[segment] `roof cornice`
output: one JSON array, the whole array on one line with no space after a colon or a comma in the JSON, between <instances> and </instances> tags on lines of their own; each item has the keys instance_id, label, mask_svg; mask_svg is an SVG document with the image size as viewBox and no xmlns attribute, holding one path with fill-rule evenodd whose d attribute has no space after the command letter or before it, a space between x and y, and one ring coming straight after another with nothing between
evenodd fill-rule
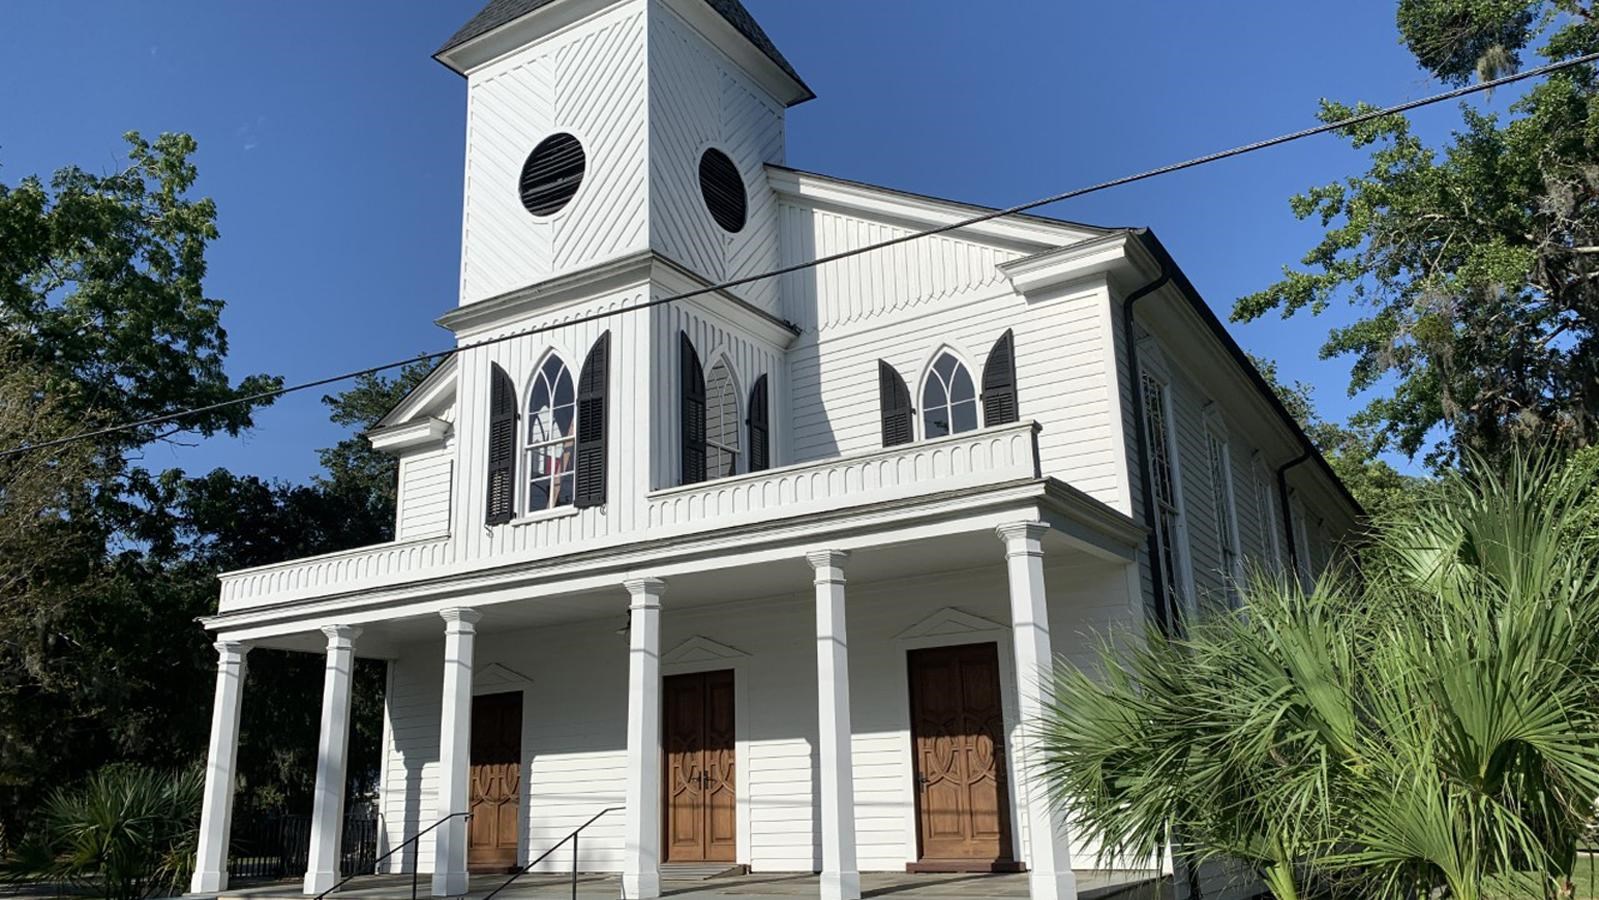
<instances>
[{"instance_id":1,"label":"roof cornice","mask_svg":"<svg viewBox=\"0 0 1599 900\"><path fill-rule=\"evenodd\" d=\"M451 424L444 420L429 416L412 421L385 427L373 428L365 433L365 437L374 450L393 455L401 455L409 451L442 445L451 432Z\"/></svg>"},{"instance_id":2,"label":"roof cornice","mask_svg":"<svg viewBox=\"0 0 1599 900\"><path fill-rule=\"evenodd\" d=\"M914 230L948 227L978 216L996 212L993 208L905 192L772 164L765 166L769 184L779 194L807 205L825 207L901 223ZM953 229L947 233L951 236L991 243L1019 252L1031 254L1103 235L1107 229L1022 214L1012 214Z\"/></svg>"}]
</instances>

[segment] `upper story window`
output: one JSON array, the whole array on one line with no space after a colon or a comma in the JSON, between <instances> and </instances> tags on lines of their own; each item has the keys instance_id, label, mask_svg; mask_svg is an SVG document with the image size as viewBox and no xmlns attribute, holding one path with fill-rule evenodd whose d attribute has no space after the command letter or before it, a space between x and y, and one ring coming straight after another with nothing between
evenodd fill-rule
<instances>
[{"instance_id":1,"label":"upper story window","mask_svg":"<svg viewBox=\"0 0 1599 900\"><path fill-rule=\"evenodd\" d=\"M1207 451L1210 473L1217 540L1221 559L1221 571L1228 608L1238 608L1241 600L1239 585L1239 559L1236 521L1230 467L1230 453L1227 440L1216 430L1223 427L1220 423L1212 423L1207 430Z\"/></svg>"},{"instance_id":2,"label":"upper story window","mask_svg":"<svg viewBox=\"0 0 1599 900\"><path fill-rule=\"evenodd\" d=\"M528 462L527 511L534 512L573 504L575 497L574 461L576 437L576 395L572 375L561 358L551 352L536 372L529 395L525 452Z\"/></svg>"},{"instance_id":3,"label":"upper story window","mask_svg":"<svg viewBox=\"0 0 1599 900\"><path fill-rule=\"evenodd\" d=\"M586 156L581 143L572 134L558 133L546 138L538 144L526 159L518 181L518 192L524 207L535 216L543 217L553 215L565 207L576 194L582 182L586 166Z\"/></svg>"},{"instance_id":4,"label":"upper story window","mask_svg":"<svg viewBox=\"0 0 1599 900\"><path fill-rule=\"evenodd\" d=\"M706 381L706 465L708 477L719 478L736 474L740 449L740 428L737 391L730 371L725 360L718 360L713 366Z\"/></svg>"},{"instance_id":5,"label":"upper story window","mask_svg":"<svg viewBox=\"0 0 1599 900\"><path fill-rule=\"evenodd\" d=\"M1262 459L1257 459L1255 467L1256 501L1257 509L1261 524L1263 558L1261 564L1280 569L1282 557L1280 533L1282 528L1282 520L1278 509L1270 471Z\"/></svg>"},{"instance_id":6,"label":"upper story window","mask_svg":"<svg viewBox=\"0 0 1599 900\"><path fill-rule=\"evenodd\" d=\"M1178 541L1181 527L1180 510L1177 493L1177 477L1168 412L1167 386L1145 372L1141 377L1144 411L1144 425L1149 445L1149 488L1154 496L1156 521L1155 526L1160 569L1165 596L1161 598L1170 614L1179 614L1187 608L1186 593L1181 575Z\"/></svg>"},{"instance_id":7,"label":"upper story window","mask_svg":"<svg viewBox=\"0 0 1599 900\"><path fill-rule=\"evenodd\" d=\"M929 371L923 386L921 402L924 438L933 438L973 430L978 427L977 393L974 382L966 368L952 353L943 350L935 360Z\"/></svg>"}]
</instances>

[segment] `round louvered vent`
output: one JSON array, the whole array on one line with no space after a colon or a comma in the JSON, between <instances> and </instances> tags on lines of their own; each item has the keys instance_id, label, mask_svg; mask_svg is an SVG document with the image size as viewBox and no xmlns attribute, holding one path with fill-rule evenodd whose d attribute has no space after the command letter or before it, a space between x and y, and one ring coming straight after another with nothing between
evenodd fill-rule
<instances>
[{"instance_id":1,"label":"round louvered vent","mask_svg":"<svg viewBox=\"0 0 1599 900\"><path fill-rule=\"evenodd\" d=\"M713 148L705 151L700 161L699 176L704 201L713 218L726 231L737 234L746 223L747 199L742 178L736 165L727 155Z\"/></svg>"},{"instance_id":2,"label":"round louvered vent","mask_svg":"<svg viewBox=\"0 0 1599 900\"><path fill-rule=\"evenodd\" d=\"M571 134L559 133L542 140L530 154L523 166L519 183L520 198L525 208L536 217L552 215L565 207L579 189L585 171L586 157L581 143Z\"/></svg>"}]
</instances>

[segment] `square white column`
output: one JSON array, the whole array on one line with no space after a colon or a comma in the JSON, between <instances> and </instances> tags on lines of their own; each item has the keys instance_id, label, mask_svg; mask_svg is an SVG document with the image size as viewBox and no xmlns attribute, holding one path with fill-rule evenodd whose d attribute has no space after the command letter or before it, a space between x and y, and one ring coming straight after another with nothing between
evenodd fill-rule
<instances>
[{"instance_id":1,"label":"square white column","mask_svg":"<svg viewBox=\"0 0 1599 900\"><path fill-rule=\"evenodd\" d=\"M243 642L219 641L214 645L219 656L212 722L195 867L190 886L190 893L216 893L226 890L228 854L236 777L236 765L242 695L246 672L245 656L249 649Z\"/></svg>"},{"instance_id":2,"label":"square white column","mask_svg":"<svg viewBox=\"0 0 1599 900\"><path fill-rule=\"evenodd\" d=\"M660 607L665 585L658 579L644 578L623 583L631 597L629 609L629 646L625 809L626 823L621 896L627 900L660 897L661 805L661 757Z\"/></svg>"},{"instance_id":3,"label":"square white column","mask_svg":"<svg viewBox=\"0 0 1599 900\"><path fill-rule=\"evenodd\" d=\"M861 895L856 849L852 751L844 565L847 552L824 550L806 554L814 572L816 622L822 866L820 889L821 900L858 900Z\"/></svg>"},{"instance_id":4,"label":"square white column","mask_svg":"<svg viewBox=\"0 0 1599 900\"><path fill-rule=\"evenodd\" d=\"M467 813L470 801L470 755L475 627L482 614L470 609L446 609L439 614L446 622L440 741L440 771L434 821L453 813ZM468 889L467 860L467 820L458 816L436 828L432 896L464 896Z\"/></svg>"},{"instance_id":5,"label":"square white column","mask_svg":"<svg viewBox=\"0 0 1599 900\"><path fill-rule=\"evenodd\" d=\"M303 889L307 895L317 895L331 889L340 879L341 848L355 658L353 644L362 630L354 626L331 625L321 629L327 638L327 646L317 772L308 860Z\"/></svg>"},{"instance_id":6,"label":"square white column","mask_svg":"<svg viewBox=\"0 0 1599 900\"><path fill-rule=\"evenodd\" d=\"M1045 523L1028 521L1003 525L995 529L1005 546L1018 692L1018 710L1021 723L1019 742L1020 800L1029 828L1028 864L1031 900L1075 900L1077 893L1063 817L1050 801L1047 784L1041 776L1041 761L1035 756L1031 734L1043 712L1043 693L1052 678L1053 663L1041 543L1049 528Z\"/></svg>"}]
</instances>

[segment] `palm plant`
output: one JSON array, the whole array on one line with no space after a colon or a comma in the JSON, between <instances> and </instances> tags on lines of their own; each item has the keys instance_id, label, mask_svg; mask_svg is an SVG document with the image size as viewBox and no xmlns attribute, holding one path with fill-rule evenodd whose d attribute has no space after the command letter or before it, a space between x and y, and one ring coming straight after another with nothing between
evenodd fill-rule
<instances>
[{"instance_id":1,"label":"palm plant","mask_svg":"<svg viewBox=\"0 0 1599 900\"><path fill-rule=\"evenodd\" d=\"M1051 701L1037 730L1055 800L1108 857L1157 853L1168 833L1179 834L1190 858L1233 857L1253 864L1275 897L1481 898L1510 873L1530 873L1550 897L1567 889L1584 829L1592 827L1599 790L1599 535L1593 454L1565 467L1539 456L1445 477L1376 524L1349 567L1326 574L1309 594L1288 581L1257 575L1248 593L1247 612L1201 620L1185 638L1106 642L1093 674L1059 661Z\"/></svg>"},{"instance_id":2,"label":"palm plant","mask_svg":"<svg viewBox=\"0 0 1599 900\"><path fill-rule=\"evenodd\" d=\"M4 868L7 879L67 882L114 900L134 900L181 887L192 864L203 781L198 768L167 773L122 764L103 767L80 784L53 792L41 808L38 827L19 846Z\"/></svg>"}]
</instances>

